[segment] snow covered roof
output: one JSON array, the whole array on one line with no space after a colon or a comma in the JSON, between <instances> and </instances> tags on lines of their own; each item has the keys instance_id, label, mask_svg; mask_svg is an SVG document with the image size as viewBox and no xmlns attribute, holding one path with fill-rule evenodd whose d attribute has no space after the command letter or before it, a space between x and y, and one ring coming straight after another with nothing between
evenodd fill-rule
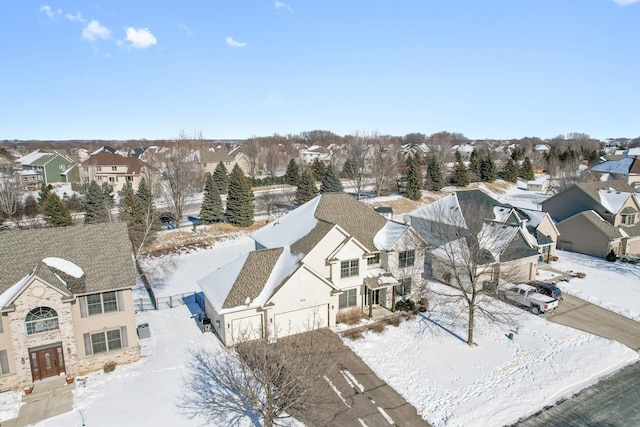
<instances>
[{"instance_id":1,"label":"snow covered roof","mask_svg":"<svg viewBox=\"0 0 640 427\"><path fill-rule=\"evenodd\" d=\"M85 274L81 267L74 263L65 259L56 257L46 257L41 261L48 266L54 268L63 272L73 277L78 278L82 277Z\"/></svg>"},{"instance_id":2,"label":"snow covered roof","mask_svg":"<svg viewBox=\"0 0 640 427\"><path fill-rule=\"evenodd\" d=\"M265 226L251 234L250 237L258 243L267 248L290 246L311 232L318 223L318 219L314 215L321 197L319 196L292 211L275 221Z\"/></svg>"},{"instance_id":3,"label":"snow covered roof","mask_svg":"<svg viewBox=\"0 0 640 427\"><path fill-rule=\"evenodd\" d=\"M456 193L443 197L431 203L423 205L408 214L410 217L414 217L437 221L446 225L459 226L466 228L466 223L461 210Z\"/></svg>"},{"instance_id":4,"label":"snow covered roof","mask_svg":"<svg viewBox=\"0 0 640 427\"><path fill-rule=\"evenodd\" d=\"M408 225L403 224L392 221L387 221L384 227L378 231L374 238L374 244L376 248L383 251L387 251L391 249L401 236L406 232L409 227Z\"/></svg>"},{"instance_id":5,"label":"snow covered roof","mask_svg":"<svg viewBox=\"0 0 640 427\"><path fill-rule=\"evenodd\" d=\"M592 171L600 173L611 173L620 175L624 175L628 174L634 159L630 158L625 158L621 160L606 161L602 163L591 168Z\"/></svg>"},{"instance_id":6,"label":"snow covered roof","mask_svg":"<svg viewBox=\"0 0 640 427\"><path fill-rule=\"evenodd\" d=\"M631 195L631 193L624 192L618 191L611 189L604 190L600 189L598 193L601 205L610 212L616 214L620 211L622 207L627 201Z\"/></svg>"},{"instance_id":7,"label":"snow covered roof","mask_svg":"<svg viewBox=\"0 0 640 427\"><path fill-rule=\"evenodd\" d=\"M49 156L53 155L51 153L41 152L38 150L35 151L30 153L24 156L17 159L16 160L17 163L19 163L23 165L27 165L44 156Z\"/></svg>"}]
</instances>

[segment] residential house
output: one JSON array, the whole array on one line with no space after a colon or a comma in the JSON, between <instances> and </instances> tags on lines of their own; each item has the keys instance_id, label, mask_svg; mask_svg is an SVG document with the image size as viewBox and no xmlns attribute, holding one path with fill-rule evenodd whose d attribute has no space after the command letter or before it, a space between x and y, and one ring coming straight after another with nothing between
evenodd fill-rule
<instances>
[{"instance_id":1,"label":"residential house","mask_svg":"<svg viewBox=\"0 0 640 427\"><path fill-rule=\"evenodd\" d=\"M451 268L474 269L473 274L483 286L495 286L506 281L526 281L535 279L539 260L546 257L555 250L553 234L557 234L549 217L542 213L536 213L501 203L479 190L470 190L457 192L420 207L407 215L407 221L424 239L432 249L425 259L425 275L449 283L451 279ZM463 285L470 285L468 271L465 271L466 281Z\"/></svg>"},{"instance_id":2,"label":"residential house","mask_svg":"<svg viewBox=\"0 0 640 427\"><path fill-rule=\"evenodd\" d=\"M543 210L547 211L555 221L561 236L557 248L569 250L599 257L606 257L612 250L617 255L640 254L640 221L638 215L640 208L640 199L632 186L621 180L576 184L542 202Z\"/></svg>"},{"instance_id":3,"label":"residential house","mask_svg":"<svg viewBox=\"0 0 640 427\"><path fill-rule=\"evenodd\" d=\"M80 179L88 182L95 181L99 184L107 183L113 187L115 191L121 191L126 182L130 182L135 192L143 175L149 182L152 177L153 169L144 162L137 158L133 157L125 157L112 153L107 150L99 150L82 163L82 169L80 172Z\"/></svg>"},{"instance_id":4,"label":"residential house","mask_svg":"<svg viewBox=\"0 0 640 427\"><path fill-rule=\"evenodd\" d=\"M313 145L308 148L300 151L300 160L301 164L312 164L317 160L327 165L331 162L332 157L330 152L327 148L317 145Z\"/></svg>"},{"instance_id":5,"label":"residential house","mask_svg":"<svg viewBox=\"0 0 640 427\"><path fill-rule=\"evenodd\" d=\"M10 231L3 232L0 241L0 358L0 388L18 388L64 373L69 376L81 375L102 368L106 362L126 363L138 360L139 356L136 333L132 292L135 279L131 245L124 222L106 224Z\"/></svg>"},{"instance_id":6,"label":"residential house","mask_svg":"<svg viewBox=\"0 0 640 427\"><path fill-rule=\"evenodd\" d=\"M56 152L46 152L38 150L16 160L20 165L21 169L20 173L22 185L26 188L34 190L43 183L47 185L59 185L68 182L66 173L75 163L71 159Z\"/></svg>"},{"instance_id":7,"label":"residential house","mask_svg":"<svg viewBox=\"0 0 640 427\"><path fill-rule=\"evenodd\" d=\"M424 242L409 226L388 220L376 213L369 207L344 193L325 193L253 233L251 237L255 242L255 249L197 281L205 294L205 312L212 322L213 329L225 345L232 345L242 339L264 337L276 338L318 327L334 326L339 312L351 309L360 310L370 315L376 310L391 311L398 300L410 297L417 293L422 273Z\"/></svg>"},{"instance_id":8,"label":"residential house","mask_svg":"<svg viewBox=\"0 0 640 427\"><path fill-rule=\"evenodd\" d=\"M607 174L611 180L622 180L636 189L640 184L640 159L628 157L630 158L624 158L617 160L608 160L592 167L590 171L601 174Z\"/></svg>"},{"instance_id":9,"label":"residential house","mask_svg":"<svg viewBox=\"0 0 640 427\"><path fill-rule=\"evenodd\" d=\"M222 147L218 148L210 147L201 147L191 153L190 159L197 163L199 170L203 173L208 173L213 174L219 163L223 163L227 171L230 172L237 163L236 156L231 156L226 149Z\"/></svg>"}]
</instances>

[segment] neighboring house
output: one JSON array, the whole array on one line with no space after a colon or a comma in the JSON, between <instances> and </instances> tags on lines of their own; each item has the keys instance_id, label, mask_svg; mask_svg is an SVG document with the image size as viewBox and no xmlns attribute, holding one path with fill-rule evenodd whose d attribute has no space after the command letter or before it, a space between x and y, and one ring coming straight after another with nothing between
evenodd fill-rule
<instances>
[{"instance_id":1,"label":"neighboring house","mask_svg":"<svg viewBox=\"0 0 640 427\"><path fill-rule=\"evenodd\" d=\"M561 235L557 248L569 250L599 257L606 257L612 249L616 255L640 254L640 200L633 187L620 180L602 182L584 183L574 185L542 202L543 209L552 216Z\"/></svg>"},{"instance_id":2,"label":"neighboring house","mask_svg":"<svg viewBox=\"0 0 640 427\"><path fill-rule=\"evenodd\" d=\"M215 149L214 147L203 147L192 152L190 159L197 163L200 170L204 173L208 173L213 174L219 163L223 163L227 171L230 172L236 164L236 157L229 154L229 153L226 149L222 148Z\"/></svg>"},{"instance_id":3,"label":"neighboring house","mask_svg":"<svg viewBox=\"0 0 640 427\"><path fill-rule=\"evenodd\" d=\"M640 185L640 159L634 158L625 158L618 160L609 160L592 167L590 171L602 174L608 174L612 180L621 180L636 188Z\"/></svg>"},{"instance_id":4,"label":"neighboring house","mask_svg":"<svg viewBox=\"0 0 640 427\"><path fill-rule=\"evenodd\" d=\"M461 158L464 162L469 160L474 149L474 146L467 144L462 144L460 145L456 145L451 148L452 151L457 152L460 154Z\"/></svg>"},{"instance_id":5,"label":"neighboring house","mask_svg":"<svg viewBox=\"0 0 640 427\"><path fill-rule=\"evenodd\" d=\"M425 275L449 283L452 265L469 266L470 252L476 252L478 267L474 274L479 276L478 283L492 286L509 281L526 281L535 279L539 260L546 257L555 250L553 236L557 234L549 217L543 212L528 211L500 203L480 190L459 191L420 207L408 214L407 218L411 225L424 239L432 249L425 260Z\"/></svg>"},{"instance_id":6,"label":"neighboring house","mask_svg":"<svg viewBox=\"0 0 640 427\"><path fill-rule=\"evenodd\" d=\"M102 368L106 362L128 363L139 359L132 292L135 280L131 245L125 223L103 224L3 232L0 241L0 366L0 389L17 388L64 373L71 376L79 375Z\"/></svg>"},{"instance_id":7,"label":"neighboring house","mask_svg":"<svg viewBox=\"0 0 640 427\"><path fill-rule=\"evenodd\" d=\"M80 172L80 179L87 182L94 181L99 184L107 183L114 187L114 191L121 191L126 182L130 182L135 192L143 175L150 181L152 171L151 167L139 159L134 157L125 157L112 153L107 150L100 150L95 154L91 155L86 161L82 163L82 168Z\"/></svg>"},{"instance_id":8,"label":"neighboring house","mask_svg":"<svg viewBox=\"0 0 640 427\"><path fill-rule=\"evenodd\" d=\"M300 151L300 160L301 164L310 164L314 163L316 159L321 162L327 165L331 162L331 155L330 151L326 148L318 145L314 145L306 149Z\"/></svg>"},{"instance_id":9,"label":"neighboring house","mask_svg":"<svg viewBox=\"0 0 640 427\"><path fill-rule=\"evenodd\" d=\"M242 339L264 337L276 338L319 327L334 326L338 315L342 310L355 309L371 314L373 310L393 310L396 301L417 294L423 267L423 242L417 234L406 225L387 220L362 203L343 193L328 193L321 195L252 234L256 249L197 281L204 293L206 313L212 322L213 329L225 345L232 345Z\"/></svg>"},{"instance_id":10,"label":"neighboring house","mask_svg":"<svg viewBox=\"0 0 640 427\"><path fill-rule=\"evenodd\" d=\"M65 173L75 164L72 160L56 152L51 153L38 150L16 160L21 166L21 183L27 188L34 190L43 183L49 185L57 185L67 182L67 177Z\"/></svg>"}]
</instances>

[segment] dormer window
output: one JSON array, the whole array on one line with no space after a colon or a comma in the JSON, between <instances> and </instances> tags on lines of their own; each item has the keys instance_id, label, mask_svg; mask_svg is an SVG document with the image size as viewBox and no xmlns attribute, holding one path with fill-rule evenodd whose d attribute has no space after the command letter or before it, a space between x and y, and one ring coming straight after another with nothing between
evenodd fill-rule
<instances>
[{"instance_id":1,"label":"dormer window","mask_svg":"<svg viewBox=\"0 0 640 427\"><path fill-rule=\"evenodd\" d=\"M368 266L381 264L380 263L380 253L377 253L372 256L368 258L367 259L367 264Z\"/></svg>"},{"instance_id":2,"label":"dormer window","mask_svg":"<svg viewBox=\"0 0 640 427\"><path fill-rule=\"evenodd\" d=\"M635 220L636 214L634 213L635 214L623 215L622 216L622 224L627 225L633 225L635 224Z\"/></svg>"}]
</instances>

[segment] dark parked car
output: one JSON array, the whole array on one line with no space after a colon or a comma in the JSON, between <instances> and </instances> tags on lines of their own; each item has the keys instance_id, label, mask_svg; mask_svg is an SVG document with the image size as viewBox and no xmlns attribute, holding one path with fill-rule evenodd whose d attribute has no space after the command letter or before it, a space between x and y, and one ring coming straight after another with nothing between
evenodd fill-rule
<instances>
[{"instance_id":1,"label":"dark parked car","mask_svg":"<svg viewBox=\"0 0 640 427\"><path fill-rule=\"evenodd\" d=\"M529 283L536 287L539 293L555 298L562 302L563 299L562 292L559 288L552 284L544 282L535 281Z\"/></svg>"}]
</instances>

